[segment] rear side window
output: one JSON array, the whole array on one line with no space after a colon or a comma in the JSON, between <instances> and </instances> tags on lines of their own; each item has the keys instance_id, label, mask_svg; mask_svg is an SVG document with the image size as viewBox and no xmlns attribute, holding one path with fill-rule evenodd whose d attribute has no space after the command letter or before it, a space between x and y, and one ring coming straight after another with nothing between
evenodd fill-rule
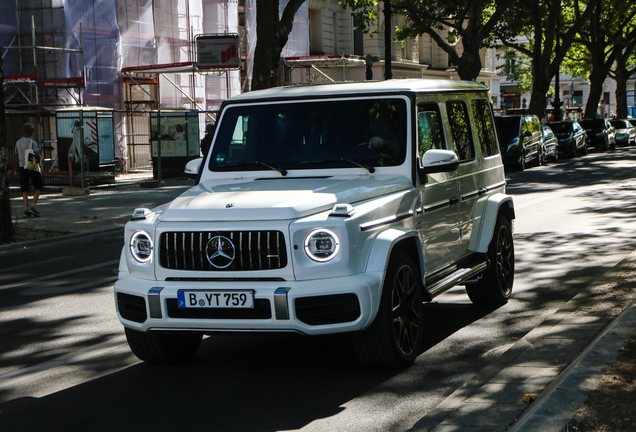
<instances>
[{"instance_id":1,"label":"rear side window","mask_svg":"<svg viewBox=\"0 0 636 432\"><path fill-rule=\"evenodd\" d=\"M433 104L418 105L418 113L417 117L418 123L418 148L420 159L421 159L425 152L431 149L445 149L440 117L437 105Z\"/></svg>"},{"instance_id":2,"label":"rear side window","mask_svg":"<svg viewBox=\"0 0 636 432\"><path fill-rule=\"evenodd\" d=\"M458 154L460 161L470 160L474 159L475 155L467 109L465 104L461 101L448 101L446 104L447 112L452 140L451 146Z\"/></svg>"},{"instance_id":3,"label":"rear side window","mask_svg":"<svg viewBox=\"0 0 636 432\"><path fill-rule=\"evenodd\" d=\"M490 103L484 99L474 99L472 103L473 114L478 143L485 157L493 156L499 153L499 147L498 147L495 135L495 130Z\"/></svg>"}]
</instances>

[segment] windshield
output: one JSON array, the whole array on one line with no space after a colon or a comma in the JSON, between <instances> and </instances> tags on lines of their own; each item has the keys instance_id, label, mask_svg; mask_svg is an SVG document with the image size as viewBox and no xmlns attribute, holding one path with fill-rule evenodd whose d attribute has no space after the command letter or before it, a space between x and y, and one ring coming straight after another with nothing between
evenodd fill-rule
<instances>
[{"instance_id":1,"label":"windshield","mask_svg":"<svg viewBox=\"0 0 636 432\"><path fill-rule=\"evenodd\" d=\"M362 167L372 172L373 167L401 165L405 161L406 147L407 112L405 99L399 98L386 98L382 99L363 98L356 100L333 100L317 102L309 101L231 106L223 113L209 163L209 169L213 171L246 171L275 169L284 176L289 169L310 169Z\"/></svg>"},{"instance_id":2,"label":"windshield","mask_svg":"<svg viewBox=\"0 0 636 432\"><path fill-rule=\"evenodd\" d=\"M632 125L626 123L626 121L618 120L614 120L609 122L617 129L623 129L628 128Z\"/></svg>"},{"instance_id":3,"label":"windshield","mask_svg":"<svg viewBox=\"0 0 636 432\"><path fill-rule=\"evenodd\" d=\"M520 117L495 117L496 128L497 130L497 134L500 145L504 145L520 135Z\"/></svg>"},{"instance_id":4,"label":"windshield","mask_svg":"<svg viewBox=\"0 0 636 432\"><path fill-rule=\"evenodd\" d=\"M561 122L557 123L550 123L550 127L555 133L572 132L573 130L573 123L569 122Z\"/></svg>"},{"instance_id":5,"label":"windshield","mask_svg":"<svg viewBox=\"0 0 636 432\"><path fill-rule=\"evenodd\" d=\"M585 129L598 130L604 129L605 127L605 121L601 119L592 119L588 120L583 120L579 121L580 125Z\"/></svg>"}]
</instances>

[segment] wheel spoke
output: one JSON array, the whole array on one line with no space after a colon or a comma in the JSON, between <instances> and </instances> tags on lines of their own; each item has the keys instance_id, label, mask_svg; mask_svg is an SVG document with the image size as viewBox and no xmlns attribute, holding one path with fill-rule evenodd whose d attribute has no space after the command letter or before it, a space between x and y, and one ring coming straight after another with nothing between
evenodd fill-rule
<instances>
[{"instance_id":1,"label":"wheel spoke","mask_svg":"<svg viewBox=\"0 0 636 432\"><path fill-rule=\"evenodd\" d=\"M399 349L406 354L410 354L415 348L417 338L420 330L419 325L420 312L418 286L414 275L409 266L404 266L397 271L393 292L393 323L396 340Z\"/></svg>"}]
</instances>

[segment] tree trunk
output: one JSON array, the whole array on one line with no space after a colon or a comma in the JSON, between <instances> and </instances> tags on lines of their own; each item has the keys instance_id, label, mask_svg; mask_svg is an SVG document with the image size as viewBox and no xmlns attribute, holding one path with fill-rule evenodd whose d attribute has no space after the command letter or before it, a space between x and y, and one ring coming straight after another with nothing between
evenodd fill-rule
<instances>
[{"instance_id":1,"label":"tree trunk","mask_svg":"<svg viewBox=\"0 0 636 432\"><path fill-rule=\"evenodd\" d=\"M4 95L3 86L0 86L0 181L0 244L6 244L14 241L14 236L15 232L12 222L12 215L10 198L9 193L9 171L12 167L13 150L6 144L6 122L4 106ZM0 83L2 83L4 78L3 62L0 56Z\"/></svg>"},{"instance_id":2,"label":"tree trunk","mask_svg":"<svg viewBox=\"0 0 636 432\"><path fill-rule=\"evenodd\" d=\"M542 67L542 61L533 62L533 81L530 101L528 109L528 113L537 115L542 120L545 116L545 112L547 99L546 95L550 88L552 77L548 71L548 67Z\"/></svg>"},{"instance_id":3,"label":"tree trunk","mask_svg":"<svg viewBox=\"0 0 636 432\"><path fill-rule=\"evenodd\" d=\"M618 55L616 59L616 68L615 73L616 89L615 93L616 101L616 112L617 118L622 119L627 118L628 113L627 110L627 81L630 77L630 72L627 70L626 59L623 55Z\"/></svg>"},{"instance_id":4,"label":"tree trunk","mask_svg":"<svg viewBox=\"0 0 636 432\"><path fill-rule=\"evenodd\" d=\"M480 53L480 47L479 42L475 39L468 40L464 39L462 41L464 50L459 60L458 64L456 64L458 76L463 80L476 80L480 73L482 68Z\"/></svg>"},{"instance_id":5,"label":"tree trunk","mask_svg":"<svg viewBox=\"0 0 636 432\"><path fill-rule=\"evenodd\" d=\"M264 89L277 86L278 82L278 70L281 52L283 47L278 47L279 19L279 8L278 1L261 1L257 2L256 6L257 12L257 42L254 55L254 63L252 79L252 90Z\"/></svg>"},{"instance_id":6,"label":"tree trunk","mask_svg":"<svg viewBox=\"0 0 636 432\"><path fill-rule=\"evenodd\" d=\"M288 40L289 35L292 30L294 17L299 8L306 0L289 0L280 19L279 18L279 0L262 0L256 3L257 41L254 56L254 63L252 79L252 90L265 89L279 85L278 79L281 53Z\"/></svg>"},{"instance_id":7,"label":"tree trunk","mask_svg":"<svg viewBox=\"0 0 636 432\"><path fill-rule=\"evenodd\" d=\"M594 68L590 76L590 91L586 105L585 111L584 118L589 119L597 118L596 117L599 103L601 99L603 91L603 83L607 74L601 71Z\"/></svg>"}]
</instances>

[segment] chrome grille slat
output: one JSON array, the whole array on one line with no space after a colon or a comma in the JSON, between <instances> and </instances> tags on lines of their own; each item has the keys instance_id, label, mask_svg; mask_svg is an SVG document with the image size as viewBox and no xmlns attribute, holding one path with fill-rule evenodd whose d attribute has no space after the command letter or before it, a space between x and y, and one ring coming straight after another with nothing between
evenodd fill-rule
<instances>
[{"instance_id":1,"label":"chrome grille slat","mask_svg":"<svg viewBox=\"0 0 636 432\"><path fill-rule=\"evenodd\" d=\"M268 232L267 235L267 252L268 264L268 268L272 269L271 256L271 249L270 236L270 232Z\"/></svg>"},{"instance_id":2,"label":"chrome grille slat","mask_svg":"<svg viewBox=\"0 0 636 432\"><path fill-rule=\"evenodd\" d=\"M249 260L250 268L253 268L252 251L252 234L250 231L248 234L248 246Z\"/></svg>"},{"instance_id":3,"label":"chrome grille slat","mask_svg":"<svg viewBox=\"0 0 636 432\"><path fill-rule=\"evenodd\" d=\"M287 252L284 237L280 231L203 231L201 232L166 232L160 235L160 244L158 248L160 265L165 268L174 270L219 272L224 271L244 271L278 269L286 267L287 263ZM231 240L235 248L235 260L229 267L221 269L213 267L206 257L206 247L209 241L216 236L224 236Z\"/></svg>"}]
</instances>

